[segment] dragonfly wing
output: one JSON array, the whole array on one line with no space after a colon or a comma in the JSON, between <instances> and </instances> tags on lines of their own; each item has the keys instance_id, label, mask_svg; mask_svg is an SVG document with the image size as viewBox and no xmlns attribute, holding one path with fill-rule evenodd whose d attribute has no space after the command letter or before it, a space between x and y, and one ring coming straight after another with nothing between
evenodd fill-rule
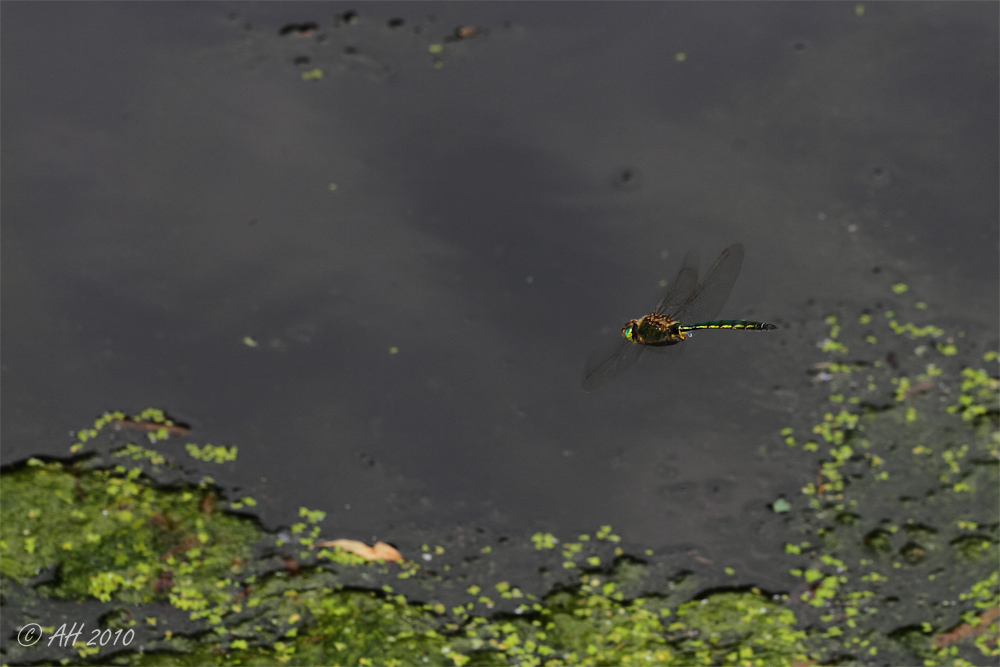
<instances>
[{"instance_id":1,"label":"dragonfly wing","mask_svg":"<svg viewBox=\"0 0 1000 667\"><path fill-rule=\"evenodd\" d=\"M590 356L584 369L583 386L584 391L592 391L609 382L632 365L643 352L644 347L629 342L623 338L612 347L607 346L600 349Z\"/></svg>"},{"instance_id":2,"label":"dragonfly wing","mask_svg":"<svg viewBox=\"0 0 1000 667\"><path fill-rule=\"evenodd\" d=\"M674 319L684 323L693 323L711 320L718 315L729 296L736 279L740 271L744 255L743 244L737 243L725 249L706 274L692 295L677 308Z\"/></svg>"},{"instance_id":3,"label":"dragonfly wing","mask_svg":"<svg viewBox=\"0 0 1000 667\"><path fill-rule=\"evenodd\" d=\"M657 369L652 372L659 372L661 370L673 365L687 347L686 345L679 344L668 346L647 346L644 356L643 366L653 369Z\"/></svg>"},{"instance_id":4,"label":"dragonfly wing","mask_svg":"<svg viewBox=\"0 0 1000 667\"><path fill-rule=\"evenodd\" d=\"M697 250L690 250L685 257L684 263L671 285L667 288L666 292L657 305L655 312L669 316L672 311L691 297L698 283L698 270L699 258Z\"/></svg>"}]
</instances>

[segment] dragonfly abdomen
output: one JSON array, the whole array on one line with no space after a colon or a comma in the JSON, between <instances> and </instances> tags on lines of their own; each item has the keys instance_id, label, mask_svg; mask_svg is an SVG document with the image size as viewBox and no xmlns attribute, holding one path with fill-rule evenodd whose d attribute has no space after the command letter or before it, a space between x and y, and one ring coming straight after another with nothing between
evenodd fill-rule
<instances>
[{"instance_id":1,"label":"dragonfly abdomen","mask_svg":"<svg viewBox=\"0 0 1000 667\"><path fill-rule=\"evenodd\" d=\"M745 330L768 331L777 329L778 327L769 323L741 320L719 320L715 321L704 322L687 325L681 324L679 328L682 332L705 329L732 329Z\"/></svg>"}]
</instances>

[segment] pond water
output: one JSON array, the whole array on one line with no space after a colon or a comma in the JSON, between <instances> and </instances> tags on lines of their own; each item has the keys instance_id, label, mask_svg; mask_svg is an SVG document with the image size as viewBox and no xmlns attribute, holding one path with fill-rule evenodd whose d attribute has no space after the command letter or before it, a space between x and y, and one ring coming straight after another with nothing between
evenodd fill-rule
<instances>
[{"instance_id":1,"label":"pond water","mask_svg":"<svg viewBox=\"0 0 1000 667\"><path fill-rule=\"evenodd\" d=\"M799 492L807 464L776 453L779 431L814 391L806 371L816 348L796 327L837 305L873 306L895 281L913 285L939 320L962 325L986 347L997 345L998 283L997 5L989 3L850 4L846 3L309 3L3 4L2 443L5 464L36 454L64 455L74 430L108 409L160 408L191 426L196 440L240 447L227 481L260 500L259 513L270 526L294 522L300 505L329 512L325 526L341 536L416 544L460 528L523 536L541 530L574 535L608 523L629 542L735 564L767 581L776 538L758 534L769 502ZM733 241L747 247L742 272L720 317L774 321L777 332L700 332L674 365L642 364L592 394L580 388L584 362L629 320L649 311L691 247L701 249L702 270Z\"/></svg>"}]
</instances>

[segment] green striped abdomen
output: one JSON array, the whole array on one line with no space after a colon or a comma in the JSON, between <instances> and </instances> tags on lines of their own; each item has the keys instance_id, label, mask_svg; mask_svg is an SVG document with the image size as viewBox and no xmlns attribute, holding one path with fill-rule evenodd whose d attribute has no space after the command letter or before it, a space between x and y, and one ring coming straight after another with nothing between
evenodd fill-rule
<instances>
[{"instance_id":1,"label":"green striped abdomen","mask_svg":"<svg viewBox=\"0 0 1000 667\"><path fill-rule=\"evenodd\" d=\"M682 332L705 329L732 329L745 330L768 331L778 329L775 325L769 323L740 320L718 320L716 321L703 322L688 325L684 324L679 325L679 330Z\"/></svg>"}]
</instances>

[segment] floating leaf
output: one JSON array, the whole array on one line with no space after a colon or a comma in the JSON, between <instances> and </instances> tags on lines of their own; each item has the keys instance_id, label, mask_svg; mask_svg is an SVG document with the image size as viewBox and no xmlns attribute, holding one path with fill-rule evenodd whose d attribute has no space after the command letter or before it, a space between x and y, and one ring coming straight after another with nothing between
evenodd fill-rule
<instances>
[{"instance_id":1,"label":"floating leaf","mask_svg":"<svg viewBox=\"0 0 1000 667\"><path fill-rule=\"evenodd\" d=\"M371 547L359 541L347 539L325 540L315 542L312 547L334 547L357 555L368 561L403 561L402 556L395 548L388 544L378 541Z\"/></svg>"}]
</instances>

